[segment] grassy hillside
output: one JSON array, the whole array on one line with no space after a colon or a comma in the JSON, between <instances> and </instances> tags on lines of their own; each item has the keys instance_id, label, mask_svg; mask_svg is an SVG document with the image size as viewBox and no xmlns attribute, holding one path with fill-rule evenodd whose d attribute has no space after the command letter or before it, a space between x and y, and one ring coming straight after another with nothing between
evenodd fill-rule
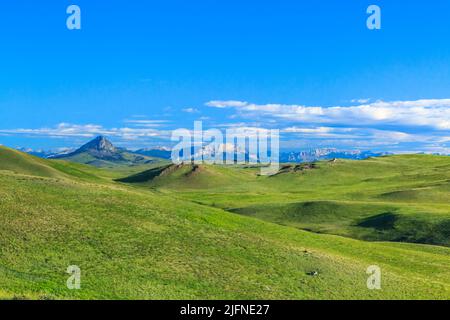
<instances>
[{"instance_id":1,"label":"grassy hillside","mask_svg":"<svg viewBox=\"0 0 450 320\"><path fill-rule=\"evenodd\" d=\"M100 168L114 168L122 166L137 166L141 165L150 164L154 162L160 162L161 159L154 158L143 155L139 155L127 152L123 152L117 153L120 155L120 159L100 159L91 155L87 152L83 152L69 156L66 156L61 159L69 162L73 162L77 163L86 164Z\"/></svg>"},{"instance_id":2,"label":"grassy hillside","mask_svg":"<svg viewBox=\"0 0 450 320\"><path fill-rule=\"evenodd\" d=\"M352 202L322 201L315 201L311 202L304 202L284 204L264 204L236 209L230 211L249 216L257 217L261 219L320 233L327 233L374 241L395 241L443 245L450 246L450 213L446 216L428 213L419 213L409 214L403 206L388 203Z\"/></svg>"},{"instance_id":3,"label":"grassy hillside","mask_svg":"<svg viewBox=\"0 0 450 320\"><path fill-rule=\"evenodd\" d=\"M123 178L116 180L125 183L137 184L142 186L172 188L178 190L202 189L232 187L239 183L243 183L252 181L254 172L237 167L232 170L222 166L208 165L182 164L178 165L170 164L160 166L156 166L148 170Z\"/></svg>"},{"instance_id":4,"label":"grassy hillside","mask_svg":"<svg viewBox=\"0 0 450 320\"><path fill-rule=\"evenodd\" d=\"M10 171L14 173L25 174L46 177L54 177L62 175L59 171L55 170L44 160L38 158L15 150L0 146L0 170Z\"/></svg>"},{"instance_id":5,"label":"grassy hillside","mask_svg":"<svg viewBox=\"0 0 450 320\"><path fill-rule=\"evenodd\" d=\"M94 298L145 299L258 299L361 299L450 298L450 249L444 247L394 243L372 243L330 235L312 233L236 214L176 197L169 189L138 188L106 179L101 169L76 167L81 172L86 169L86 176L75 170L71 164L42 160L41 164L56 171L60 177L34 176L27 172L5 169L3 156L0 160L0 261L0 298L71 298L90 299ZM78 265L82 271L82 290L66 289L66 270L69 265ZM382 290L367 290L367 266L376 264L382 268ZM258 192L271 189L270 185L249 173L241 174L240 168L233 173L250 183L264 183L252 196L259 197ZM220 190L208 186L211 190L205 201L222 198L223 203L235 199L236 195L226 200L227 196L213 197ZM182 196L194 198L194 192L200 198L203 191L186 191ZM217 168L223 175L228 168ZM241 202L247 204L252 201L247 198ZM317 270L318 276L309 275Z\"/></svg>"},{"instance_id":6,"label":"grassy hillside","mask_svg":"<svg viewBox=\"0 0 450 320\"><path fill-rule=\"evenodd\" d=\"M197 176L195 181L182 174L167 176L147 177L148 181L141 180L140 184L156 187L162 192L171 193L184 199L281 224L321 233L327 233L374 241L397 241L450 246L450 157L419 155L404 155L369 159L364 161L340 160L336 162L320 162L313 165L286 165L282 167L279 174L271 177L258 177L258 169L246 169L235 167L206 166ZM215 176L233 177L233 180L215 179ZM209 181L208 186L196 181ZM130 180L122 180L129 182L137 182Z\"/></svg>"}]
</instances>

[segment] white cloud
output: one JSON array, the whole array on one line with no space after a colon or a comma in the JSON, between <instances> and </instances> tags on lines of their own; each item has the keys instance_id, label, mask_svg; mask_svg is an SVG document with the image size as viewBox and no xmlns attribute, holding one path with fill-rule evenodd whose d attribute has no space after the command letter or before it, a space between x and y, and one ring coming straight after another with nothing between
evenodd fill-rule
<instances>
[{"instance_id":1,"label":"white cloud","mask_svg":"<svg viewBox=\"0 0 450 320\"><path fill-rule=\"evenodd\" d=\"M97 135L102 135L120 138L126 140L134 140L140 138L170 138L170 131L159 130L151 128L130 128L126 127L118 128L104 128L103 126L94 124L81 125L65 123L61 123L56 126L51 128L23 129L0 129L0 133L12 135L43 136L54 138L77 137L93 137Z\"/></svg>"},{"instance_id":2,"label":"white cloud","mask_svg":"<svg viewBox=\"0 0 450 320\"><path fill-rule=\"evenodd\" d=\"M439 130L450 130L450 99L423 99L425 100L407 101L397 101L389 102L379 101L368 104L362 104L347 107L337 106L327 107L315 106L273 104L254 104L245 102L233 101L211 101L206 104L211 107L226 108L233 108L237 110L242 117L252 117L259 116L294 122L305 123L318 123L342 125L352 125L356 124L364 126L388 125L407 126L425 126Z\"/></svg>"},{"instance_id":3,"label":"white cloud","mask_svg":"<svg viewBox=\"0 0 450 320\"><path fill-rule=\"evenodd\" d=\"M338 127L310 126L306 127L292 126L281 130L285 142L284 147L292 147L298 149L310 147L324 147L328 148L332 147L351 150L356 149L377 150L397 152L401 152L405 151L412 152L431 152L431 151L444 153L450 147L446 144L450 141L448 136L445 132L437 131L431 132L424 130L413 132L404 132L397 130L392 130L361 127Z\"/></svg>"},{"instance_id":4,"label":"white cloud","mask_svg":"<svg viewBox=\"0 0 450 320\"><path fill-rule=\"evenodd\" d=\"M352 99L351 102L354 103L364 104L368 103L371 99L370 98L367 98L363 99Z\"/></svg>"},{"instance_id":5,"label":"white cloud","mask_svg":"<svg viewBox=\"0 0 450 320\"><path fill-rule=\"evenodd\" d=\"M329 107L275 104L256 104L240 101L211 101L206 104L211 107L230 108L236 117L240 117L239 121L234 120L229 123L213 122L214 118L210 119L209 124L222 130L224 134L226 130L236 129L239 136L252 136L263 127L270 129L280 129L282 143L294 145L298 147L312 145L327 147L337 147L394 150L446 150L450 148L450 99L430 99L411 101L395 101L391 102L379 101L351 106L333 106ZM21 135L33 137L61 138L70 137L90 138L99 135L109 136L124 143L147 142L161 139L170 140L172 131L166 130L164 126L171 121L148 119L144 117L124 120L124 127L109 128L96 124L77 124L61 123L54 127L27 129L0 129L0 135ZM194 112L195 108L186 108L184 112ZM204 130L210 129L205 125Z\"/></svg>"},{"instance_id":6,"label":"white cloud","mask_svg":"<svg viewBox=\"0 0 450 320\"><path fill-rule=\"evenodd\" d=\"M181 110L184 112L189 113L199 113L199 110L195 108L186 108Z\"/></svg>"},{"instance_id":7,"label":"white cloud","mask_svg":"<svg viewBox=\"0 0 450 320\"><path fill-rule=\"evenodd\" d=\"M211 101L206 103L206 106L218 108L225 108L234 107L238 108L240 107L244 107L248 105L248 103L246 102L230 100L228 101Z\"/></svg>"},{"instance_id":8,"label":"white cloud","mask_svg":"<svg viewBox=\"0 0 450 320\"><path fill-rule=\"evenodd\" d=\"M415 134L409 134L401 131L385 130L381 130L369 128L350 128L318 127L293 127L289 127L281 130L282 133L292 134L297 138L318 139L337 139L341 140L350 139L354 141L357 140L365 140L370 143L379 142L377 143L384 141L389 143L412 142L420 141L425 142L431 139L425 135Z\"/></svg>"},{"instance_id":9,"label":"white cloud","mask_svg":"<svg viewBox=\"0 0 450 320\"><path fill-rule=\"evenodd\" d=\"M304 128L293 126L295 127L291 127L283 129L282 131L288 133L293 133L312 134L319 134L330 133L336 131L340 131L336 128L325 127L305 128ZM348 129L346 130L350 130L352 129Z\"/></svg>"},{"instance_id":10,"label":"white cloud","mask_svg":"<svg viewBox=\"0 0 450 320\"><path fill-rule=\"evenodd\" d=\"M123 121L134 126L143 127L160 127L169 122L170 121L164 120L158 120L140 119L127 119Z\"/></svg>"}]
</instances>

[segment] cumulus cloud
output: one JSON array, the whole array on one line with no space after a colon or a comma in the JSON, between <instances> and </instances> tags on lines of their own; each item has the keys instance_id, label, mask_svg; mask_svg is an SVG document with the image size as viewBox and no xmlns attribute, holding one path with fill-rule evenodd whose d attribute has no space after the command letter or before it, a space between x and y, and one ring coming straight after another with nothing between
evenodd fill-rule
<instances>
[{"instance_id":1,"label":"cumulus cloud","mask_svg":"<svg viewBox=\"0 0 450 320\"><path fill-rule=\"evenodd\" d=\"M360 149L399 152L438 152L448 154L448 135L438 131L434 132L422 131L411 133L393 130L359 127L295 127L282 128L281 132L285 141L284 147L293 146L298 149L310 147L335 147L349 150Z\"/></svg>"},{"instance_id":2,"label":"cumulus cloud","mask_svg":"<svg viewBox=\"0 0 450 320\"><path fill-rule=\"evenodd\" d=\"M239 108L247 106L249 104L246 102L230 100L226 101L221 101L215 100L217 101L211 101L206 103L206 106L218 108L227 108L232 107Z\"/></svg>"},{"instance_id":3,"label":"cumulus cloud","mask_svg":"<svg viewBox=\"0 0 450 320\"><path fill-rule=\"evenodd\" d=\"M294 127L289 127L282 130L283 132L290 133L311 134L327 134L335 132L348 132L354 130L350 128L341 128L321 127L308 128L306 127L300 127L292 126Z\"/></svg>"},{"instance_id":4,"label":"cumulus cloud","mask_svg":"<svg viewBox=\"0 0 450 320\"><path fill-rule=\"evenodd\" d=\"M120 138L126 140L134 140L140 138L157 137L161 138L170 137L170 131L159 130L151 128L131 128L127 127L115 128L105 128L101 125L91 124L82 125L66 123L61 123L54 127L49 127L33 129L0 129L0 133L10 135L44 136L54 138L79 137L87 137L85 138L93 137L97 135L102 135Z\"/></svg>"},{"instance_id":5,"label":"cumulus cloud","mask_svg":"<svg viewBox=\"0 0 450 320\"><path fill-rule=\"evenodd\" d=\"M362 140L367 142L367 144L379 144L384 142L384 144L392 144L412 142L420 141L423 142L440 140L438 139L433 139L421 134L411 134L399 131L389 130L381 130L370 128L344 128L322 127L311 127L307 128L297 127L289 127L280 131L284 134L290 134L295 139L323 140L326 139L334 139L335 143L333 144L338 144L338 141L353 141Z\"/></svg>"},{"instance_id":6,"label":"cumulus cloud","mask_svg":"<svg viewBox=\"0 0 450 320\"><path fill-rule=\"evenodd\" d=\"M223 108L235 108L242 117L252 117L259 116L294 122L305 123L347 125L356 123L361 126L382 125L413 126L424 126L432 128L436 130L450 130L450 99L423 99L425 100L407 101L393 101L391 102L379 101L371 103L345 107L341 106L330 106L332 107L277 104L256 104L239 101L211 101L205 104L210 107Z\"/></svg>"},{"instance_id":7,"label":"cumulus cloud","mask_svg":"<svg viewBox=\"0 0 450 320\"><path fill-rule=\"evenodd\" d=\"M205 104L210 107L232 110L235 117L227 123L216 122L213 115L208 124L219 129L225 134L227 130L234 130L237 136L253 137L267 129L279 129L281 142L284 147L291 145L298 149L305 146L358 148L375 149L386 151L401 151L410 150L423 151L440 150L444 152L450 148L450 99L426 99L411 101L378 101L367 103L360 101L350 106L316 106L273 104L258 104L235 100L223 101L211 101ZM132 141L146 142L154 140L170 140L172 131L167 129L166 125L175 124L166 120L148 119L144 116L124 120L124 126L108 128L98 124L79 124L61 123L53 127L26 129L0 129L0 135L21 135L33 137L68 138L89 138L98 135L109 136L125 143ZM186 108L185 112L196 112L195 108ZM211 129L205 126L204 130Z\"/></svg>"},{"instance_id":8,"label":"cumulus cloud","mask_svg":"<svg viewBox=\"0 0 450 320\"><path fill-rule=\"evenodd\" d=\"M353 100L351 106L311 106L296 104L258 104L241 101L211 101L205 104L210 107L227 108L235 111L233 115L244 120L258 121L272 126L284 128L281 132L287 145L294 145L298 147L304 145L317 145L329 147L341 147L391 150L395 151L412 150L419 151L442 150L448 150L448 140L450 129L450 99L426 99L410 101L372 101L368 99Z\"/></svg>"}]
</instances>

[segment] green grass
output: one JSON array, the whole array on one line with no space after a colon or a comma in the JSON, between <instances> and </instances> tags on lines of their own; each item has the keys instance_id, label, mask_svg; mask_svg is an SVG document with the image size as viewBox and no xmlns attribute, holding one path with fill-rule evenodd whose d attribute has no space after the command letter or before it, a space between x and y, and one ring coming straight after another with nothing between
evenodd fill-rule
<instances>
[{"instance_id":1,"label":"green grass","mask_svg":"<svg viewBox=\"0 0 450 320\"><path fill-rule=\"evenodd\" d=\"M0 164L0 298L65 299L338 299L450 299L450 248L416 244L360 241L340 236L314 233L226 211L222 207L244 207L265 200L269 203L286 203L306 197L299 187L284 198L287 178L282 175L273 178L257 177L254 169L207 167L193 175L188 167L179 172L169 172L167 182L162 178L157 184L147 183L132 185L112 181L118 174L94 168L57 161L46 161L22 155L27 159L12 170L10 150L3 149ZM368 290L366 286L366 268L375 264L382 269L382 290ZM68 265L78 265L82 271L82 289L73 291L66 288ZM318 171L292 177L291 187L308 174L315 175ZM435 211L445 217L445 207L433 203ZM320 275L313 277L307 274L317 270ZM218 178L216 186L206 179ZM336 207L336 214L346 215L340 208ZM38 174L32 175L33 168L39 168ZM231 180L238 181L235 189Z\"/></svg>"},{"instance_id":2,"label":"green grass","mask_svg":"<svg viewBox=\"0 0 450 320\"><path fill-rule=\"evenodd\" d=\"M190 189L199 190L213 188L218 186L222 187L234 187L238 181L252 181L253 177L253 171L247 172L241 168L235 167L233 171L221 166L210 166L187 164L176 165L168 164L163 165L157 166L150 169L121 179L116 180L120 182L135 184L148 187L157 188L162 187L167 188L173 188L177 190Z\"/></svg>"},{"instance_id":3,"label":"green grass","mask_svg":"<svg viewBox=\"0 0 450 320\"><path fill-rule=\"evenodd\" d=\"M263 204L230 210L236 213L254 217L284 225L292 226L306 230L310 230L319 233L327 233L374 241L396 241L443 245L450 246L450 217L433 216L427 213L421 214L414 214L402 213L402 208L397 205L349 202L323 201L306 202L283 204Z\"/></svg>"},{"instance_id":4,"label":"green grass","mask_svg":"<svg viewBox=\"0 0 450 320\"><path fill-rule=\"evenodd\" d=\"M160 164L165 162L165 160L157 158L147 156L143 155L139 155L129 152L123 151L117 153L118 159L100 158L87 152L83 152L66 156L60 159L68 162L86 164L99 168L114 169L123 167L144 166L150 164L158 163Z\"/></svg>"},{"instance_id":5,"label":"green grass","mask_svg":"<svg viewBox=\"0 0 450 320\"><path fill-rule=\"evenodd\" d=\"M153 187L160 191L183 199L280 224L321 233L327 233L373 241L397 241L450 246L450 157L419 155L405 155L370 159L363 161L340 160L336 163L328 162L317 163L314 168L304 166L297 171L295 166L285 166L280 174L270 177L257 176L258 170L227 167L205 166L203 171L209 175L197 176L198 180L208 180L210 184L205 186L182 175L166 177L162 176L139 184ZM381 229L377 224L379 217L388 217L392 222ZM233 182L213 178L218 175L233 177Z\"/></svg>"},{"instance_id":6,"label":"green grass","mask_svg":"<svg viewBox=\"0 0 450 320\"><path fill-rule=\"evenodd\" d=\"M0 146L0 170L5 170L20 174L26 174L45 177L56 177L61 176L61 172L52 168L46 161L18 151Z\"/></svg>"}]
</instances>

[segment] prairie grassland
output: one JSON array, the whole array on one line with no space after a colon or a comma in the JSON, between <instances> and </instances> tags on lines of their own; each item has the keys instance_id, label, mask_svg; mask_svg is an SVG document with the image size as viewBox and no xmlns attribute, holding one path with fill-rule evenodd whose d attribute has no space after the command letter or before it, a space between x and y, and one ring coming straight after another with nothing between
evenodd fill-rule
<instances>
[{"instance_id":1,"label":"prairie grassland","mask_svg":"<svg viewBox=\"0 0 450 320\"><path fill-rule=\"evenodd\" d=\"M232 208L241 208L268 203L274 204L311 201L353 201L360 189L357 184L366 184L367 190L359 201L378 202L379 191L393 192L400 180L393 178L391 185L377 186L375 182L363 182L348 176L339 187L330 182L330 189L320 190L326 183L320 172L293 173L291 179L283 175L270 178L257 177L253 169L209 167L194 174L182 174L159 179L157 186L149 182L135 185L112 181L118 175L99 169L69 163L42 160L0 147L0 299L313 299L450 299L450 249L444 246L387 242L370 242L329 234L319 234L302 230L303 226L290 226L227 211ZM382 271L382 290L368 290L366 269L370 265L379 265ZM69 290L66 286L68 265L77 265L82 269L81 290ZM314 187L322 193L311 199L306 185L300 183L306 179L311 174ZM433 215L445 217L446 203L429 203ZM428 164L438 168L447 165L444 160L427 158ZM419 187L420 181L405 178L402 185ZM374 169L372 179L390 176ZM394 206L408 202L382 199ZM348 183L348 193L337 191ZM436 183L441 172L436 172L436 178L426 178ZM217 182L211 186L212 177L217 177ZM317 270L318 276L308 275ZM364 169L356 168L354 174ZM429 208L424 201L421 206Z\"/></svg>"}]
</instances>

